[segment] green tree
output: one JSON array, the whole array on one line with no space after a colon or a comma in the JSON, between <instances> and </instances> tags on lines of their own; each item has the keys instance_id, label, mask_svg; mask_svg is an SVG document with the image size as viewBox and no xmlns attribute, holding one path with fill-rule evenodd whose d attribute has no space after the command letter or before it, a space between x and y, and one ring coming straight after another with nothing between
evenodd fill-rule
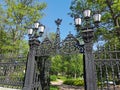
<instances>
[{"instance_id":1,"label":"green tree","mask_svg":"<svg viewBox=\"0 0 120 90\"><path fill-rule=\"evenodd\" d=\"M120 4L120 0L72 0L72 2L70 8L71 12L68 14L72 17L73 17L77 14L78 16L79 14L81 18L83 15L83 11L84 9L88 9L88 8L92 10L93 13L92 14L96 13L94 12L100 12L102 15L102 20L100 24L100 28L96 30L95 31L95 42L100 41L100 40L105 42L109 41L112 45L112 43L116 43L116 41L119 45L120 43L119 44L120 40L120 6L119 8ZM85 26L85 23L83 23L82 27L83 26ZM80 33L78 30L78 34ZM85 21L81 21L83 22ZM92 21L91 22L92 24Z\"/></svg>"},{"instance_id":2,"label":"green tree","mask_svg":"<svg viewBox=\"0 0 120 90\"><path fill-rule=\"evenodd\" d=\"M7 33L3 30L1 30L0 33L0 54L4 51L6 51L4 49L6 44L11 44L8 42L6 36L7 38Z\"/></svg>"},{"instance_id":3,"label":"green tree","mask_svg":"<svg viewBox=\"0 0 120 90\"><path fill-rule=\"evenodd\" d=\"M51 74L59 75L57 74L61 72L62 62L62 56L58 55L57 55L51 58Z\"/></svg>"},{"instance_id":4,"label":"green tree","mask_svg":"<svg viewBox=\"0 0 120 90\"><path fill-rule=\"evenodd\" d=\"M76 55L70 55L72 56L63 55L65 56L61 55L57 55L51 58L51 74L55 74L56 75L61 74L63 76L67 76L69 78L73 77L71 78L77 78L82 76L83 74L83 62L82 55L80 54Z\"/></svg>"},{"instance_id":5,"label":"green tree","mask_svg":"<svg viewBox=\"0 0 120 90\"><path fill-rule=\"evenodd\" d=\"M23 44L22 40L25 39L25 35L27 34L27 28L29 28L31 24L32 24L36 21L41 19L43 16L44 15L42 11L46 6L46 3L38 2L36 1L38 0L3 0L5 1L0 0L1 1L0 4L0 10L1 8L0 12L2 12L1 16L0 14L1 19L0 20L1 24L0 27L2 27L1 30L5 32L7 34L6 37L2 37L1 39L4 39L0 41L4 41L5 38L6 38L7 41L11 43L7 44L4 42L0 42L1 43L3 47L1 47L2 51L6 50L11 52L19 53L20 49L21 50L23 49L20 47L25 46L21 44ZM5 45L4 44L8 45L7 46L7 48ZM4 48L6 47L6 49Z\"/></svg>"},{"instance_id":6,"label":"green tree","mask_svg":"<svg viewBox=\"0 0 120 90\"><path fill-rule=\"evenodd\" d=\"M64 56L62 60L64 61L62 61L63 63L63 67L64 69L63 70L65 74L69 77L77 78L78 77L82 76L83 72L83 62L82 55L80 54L75 54L74 56L74 54L70 56Z\"/></svg>"}]
</instances>

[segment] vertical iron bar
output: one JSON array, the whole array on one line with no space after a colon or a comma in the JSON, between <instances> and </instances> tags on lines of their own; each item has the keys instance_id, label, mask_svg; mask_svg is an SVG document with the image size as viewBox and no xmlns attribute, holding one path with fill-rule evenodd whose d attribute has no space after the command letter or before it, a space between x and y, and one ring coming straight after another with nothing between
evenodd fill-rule
<instances>
[{"instance_id":1,"label":"vertical iron bar","mask_svg":"<svg viewBox=\"0 0 120 90\"><path fill-rule=\"evenodd\" d=\"M85 66L86 68L85 64L86 66L85 61L85 54L83 52L83 65L84 77L84 86L85 90L87 90L86 81L87 83L86 78L86 71Z\"/></svg>"},{"instance_id":2,"label":"vertical iron bar","mask_svg":"<svg viewBox=\"0 0 120 90\"><path fill-rule=\"evenodd\" d=\"M120 80L120 67L119 69L120 65L119 66L120 62L119 61L115 63L117 63L117 68L118 74L117 72L118 76L119 82Z\"/></svg>"},{"instance_id":3,"label":"vertical iron bar","mask_svg":"<svg viewBox=\"0 0 120 90\"><path fill-rule=\"evenodd\" d=\"M118 57L118 53L116 51L117 51L116 46L115 44L115 50L114 49L115 53L115 58L117 61Z\"/></svg>"},{"instance_id":4,"label":"vertical iron bar","mask_svg":"<svg viewBox=\"0 0 120 90\"><path fill-rule=\"evenodd\" d=\"M106 63L105 67L106 73L106 78L107 90L109 90L109 81L108 68Z\"/></svg>"},{"instance_id":5,"label":"vertical iron bar","mask_svg":"<svg viewBox=\"0 0 120 90\"><path fill-rule=\"evenodd\" d=\"M102 66L100 62L100 73L101 85L101 90L103 90L103 80L102 73L103 75L102 70Z\"/></svg>"},{"instance_id":6,"label":"vertical iron bar","mask_svg":"<svg viewBox=\"0 0 120 90\"><path fill-rule=\"evenodd\" d=\"M111 62L112 75L113 80L112 78L113 84L113 86L114 90L115 90L115 78L114 69L114 65L113 67L114 63L115 62Z\"/></svg>"}]
</instances>

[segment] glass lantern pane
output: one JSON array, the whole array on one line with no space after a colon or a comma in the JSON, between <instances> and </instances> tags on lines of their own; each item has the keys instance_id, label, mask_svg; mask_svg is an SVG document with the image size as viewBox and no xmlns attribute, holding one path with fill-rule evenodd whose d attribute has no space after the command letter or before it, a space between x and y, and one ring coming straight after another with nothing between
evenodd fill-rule
<instances>
[{"instance_id":1,"label":"glass lantern pane","mask_svg":"<svg viewBox=\"0 0 120 90\"><path fill-rule=\"evenodd\" d=\"M83 13L85 18L91 17L90 16L91 10L85 10Z\"/></svg>"},{"instance_id":2,"label":"glass lantern pane","mask_svg":"<svg viewBox=\"0 0 120 90\"><path fill-rule=\"evenodd\" d=\"M39 27L39 23L37 21L35 24L34 22L34 27L37 28Z\"/></svg>"},{"instance_id":3,"label":"glass lantern pane","mask_svg":"<svg viewBox=\"0 0 120 90\"><path fill-rule=\"evenodd\" d=\"M33 29L28 29L28 34L32 35L31 34L33 33Z\"/></svg>"},{"instance_id":4,"label":"glass lantern pane","mask_svg":"<svg viewBox=\"0 0 120 90\"><path fill-rule=\"evenodd\" d=\"M94 22L100 22L101 20L101 14L96 14L93 16Z\"/></svg>"},{"instance_id":5,"label":"glass lantern pane","mask_svg":"<svg viewBox=\"0 0 120 90\"><path fill-rule=\"evenodd\" d=\"M39 30L42 34L44 32L45 26L41 25L39 26Z\"/></svg>"},{"instance_id":6,"label":"glass lantern pane","mask_svg":"<svg viewBox=\"0 0 120 90\"><path fill-rule=\"evenodd\" d=\"M81 18L76 18L75 21L75 25L81 25Z\"/></svg>"}]
</instances>

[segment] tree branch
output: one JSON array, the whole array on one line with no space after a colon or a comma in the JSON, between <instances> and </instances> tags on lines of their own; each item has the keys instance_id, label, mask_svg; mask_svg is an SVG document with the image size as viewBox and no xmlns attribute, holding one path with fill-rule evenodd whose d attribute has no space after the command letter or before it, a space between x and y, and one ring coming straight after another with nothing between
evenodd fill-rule
<instances>
[{"instance_id":1,"label":"tree branch","mask_svg":"<svg viewBox=\"0 0 120 90\"><path fill-rule=\"evenodd\" d=\"M110 11L113 21L113 22L116 27L116 23L114 11L112 10L111 3L109 0L106 0L106 3Z\"/></svg>"},{"instance_id":2,"label":"tree branch","mask_svg":"<svg viewBox=\"0 0 120 90\"><path fill-rule=\"evenodd\" d=\"M115 16L116 26L120 27L120 23L118 18L120 17L120 13L119 13Z\"/></svg>"}]
</instances>

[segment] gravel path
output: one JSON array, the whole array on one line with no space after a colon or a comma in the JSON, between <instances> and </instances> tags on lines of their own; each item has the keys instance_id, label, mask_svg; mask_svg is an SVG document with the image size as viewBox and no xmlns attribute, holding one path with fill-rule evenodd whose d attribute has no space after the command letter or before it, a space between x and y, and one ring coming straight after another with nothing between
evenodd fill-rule
<instances>
[{"instance_id":1,"label":"gravel path","mask_svg":"<svg viewBox=\"0 0 120 90\"><path fill-rule=\"evenodd\" d=\"M19 89L14 89L8 88L0 87L0 90L21 90Z\"/></svg>"},{"instance_id":2,"label":"gravel path","mask_svg":"<svg viewBox=\"0 0 120 90\"><path fill-rule=\"evenodd\" d=\"M85 90L83 89L85 88L76 86L64 85L65 84L59 86L60 90Z\"/></svg>"},{"instance_id":3,"label":"gravel path","mask_svg":"<svg viewBox=\"0 0 120 90\"><path fill-rule=\"evenodd\" d=\"M64 85L62 80L59 80L59 79L55 82L51 82L51 85L56 86L57 86L61 89L59 90L84 90L84 87L74 86L68 85Z\"/></svg>"},{"instance_id":4,"label":"gravel path","mask_svg":"<svg viewBox=\"0 0 120 90\"><path fill-rule=\"evenodd\" d=\"M57 81L53 82L51 82L51 85L56 86L57 86L61 89L59 90L84 90L84 87L77 86L65 85L64 86L63 81L58 79ZM120 85L116 85L115 90L120 90ZM111 86L109 90L114 90L113 86ZM102 89L97 89L100 90ZM108 89L103 89L106 90Z\"/></svg>"}]
</instances>

